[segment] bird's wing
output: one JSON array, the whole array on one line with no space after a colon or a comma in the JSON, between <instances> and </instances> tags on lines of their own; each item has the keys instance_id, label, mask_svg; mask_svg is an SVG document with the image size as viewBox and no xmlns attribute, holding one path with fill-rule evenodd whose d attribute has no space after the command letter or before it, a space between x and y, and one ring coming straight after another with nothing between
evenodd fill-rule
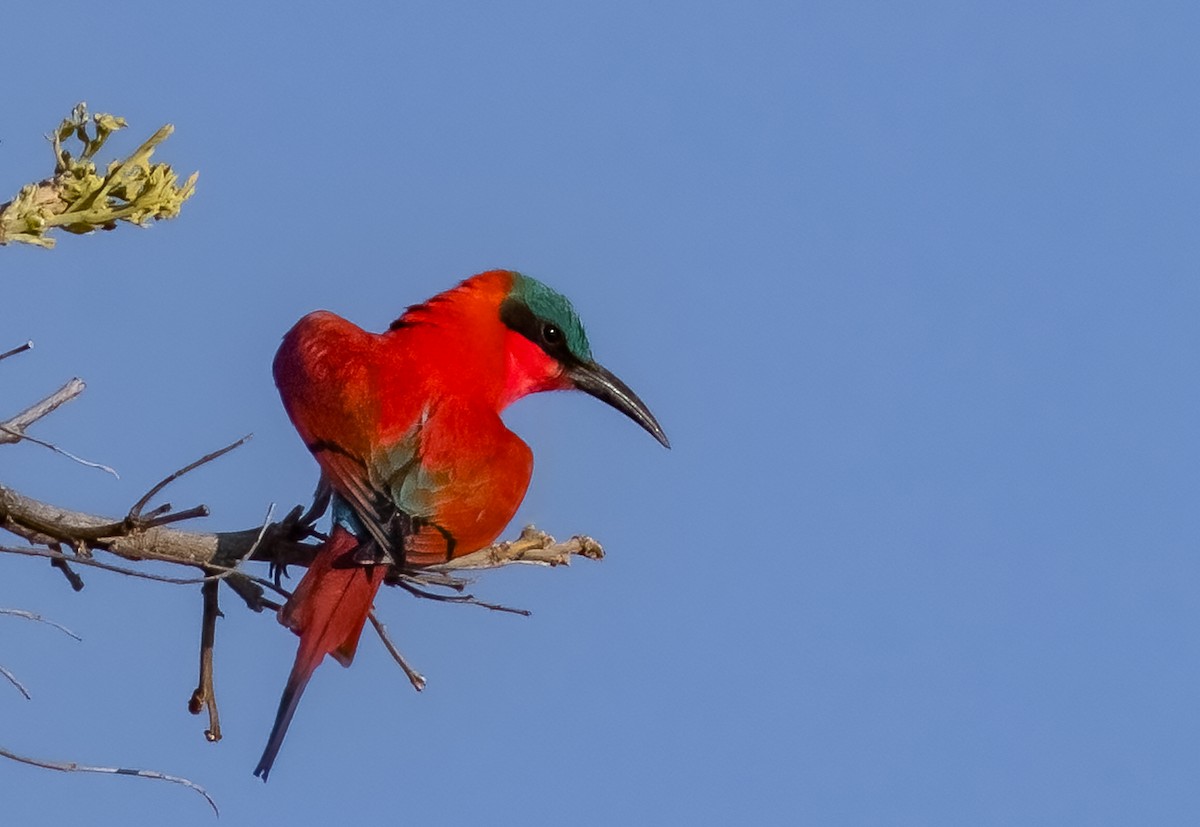
<instances>
[{"instance_id":1,"label":"bird's wing","mask_svg":"<svg viewBox=\"0 0 1200 827\"><path fill-rule=\"evenodd\" d=\"M397 540L388 528L398 516L395 507L385 493L371 485L368 462L331 442L323 441L309 446L335 491L347 502L363 526L382 550L398 561L400 549L396 547Z\"/></svg>"},{"instance_id":2,"label":"bird's wing","mask_svg":"<svg viewBox=\"0 0 1200 827\"><path fill-rule=\"evenodd\" d=\"M284 338L273 364L274 378L290 418L336 493L350 506L375 544L395 560L402 560L402 527L407 519L373 466L380 435L377 357L378 338L330 312L318 311L303 318Z\"/></svg>"},{"instance_id":3,"label":"bird's wing","mask_svg":"<svg viewBox=\"0 0 1200 827\"><path fill-rule=\"evenodd\" d=\"M437 521L438 504L445 500L444 491L450 483L450 474L429 469L421 460L422 428L418 423L398 440L376 449L369 458L361 458L333 443L315 443L314 453L334 488L350 507L371 537L396 562L407 560L419 563L440 562L453 556L456 541L452 534Z\"/></svg>"}]
</instances>

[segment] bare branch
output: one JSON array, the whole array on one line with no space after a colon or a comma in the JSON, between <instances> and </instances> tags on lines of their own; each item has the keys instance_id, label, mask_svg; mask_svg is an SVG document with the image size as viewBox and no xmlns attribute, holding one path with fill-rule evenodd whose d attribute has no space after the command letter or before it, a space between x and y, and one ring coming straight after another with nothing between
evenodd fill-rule
<instances>
[{"instance_id":1,"label":"bare branch","mask_svg":"<svg viewBox=\"0 0 1200 827\"><path fill-rule=\"evenodd\" d=\"M122 521L62 508L25 496L0 484L0 527L39 545L54 541L108 551L129 560L154 560L203 568L243 558L253 545L258 535L258 529L220 534L188 532L166 527L155 527L126 534L96 532L122 525ZM296 562L305 563L311 558L312 549L293 543L298 548L291 553Z\"/></svg>"},{"instance_id":2,"label":"bare branch","mask_svg":"<svg viewBox=\"0 0 1200 827\"><path fill-rule=\"evenodd\" d=\"M0 527L41 546L53 540L110 552L133 562L151 560L203 568L214 566L223 567L242 559L285 562L289 565L308 566L317 548L314 544L295 541L281 531L279 522L269 525L262 542L257 542L261 528L213 533L193 532L160 526L125 534L98 534L96 528L108 529L121 523L104 517L65 509L26 496L0 484ZM528 526L517 540L500 543L428 569L413 570L412 574L429 579L443 577L457 571L500 567L514 563L562 565L575 555L597 560L603 557L603 547L591 537L577 536L559 544L552 536ZM29 553L27 549L11 549L12 553ZM74 563L84 563L80 558L64 558Z\"/></svg>"},{"instance_id":3,"label":"bare branch","mask_svg":"<svg viewBox=\"0 0 1200 827\"><path fill-rule=\"evenodd\" d=\"M219 816L219 810L213 798L204 788L185 778L151 770L94 766L79 764L75 762L60 762L33 758L15 753L0 746L0 756L25 764L41 768L65 772L85 772L106 774L127 775L166 781L184 786L196 792L204 798L215 813Z\"/></svg>"}]
</instances>

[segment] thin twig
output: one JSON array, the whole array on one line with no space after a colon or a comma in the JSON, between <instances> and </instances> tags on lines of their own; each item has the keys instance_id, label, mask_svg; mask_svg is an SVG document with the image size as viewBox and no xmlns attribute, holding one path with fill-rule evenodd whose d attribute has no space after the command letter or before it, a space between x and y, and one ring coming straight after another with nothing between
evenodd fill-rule
<instances>
[{"instance_id":1,"label":"thin twig","mask_svg":"<svg viewBox=\"0 0 1200 827\"><path fill-rule=\"evenodd\" d=\"M135 522L141 519L141 513L150 500L172 482L193 470L226 454L247 442L253 435L249 434L216 451L210 453L170 474L150 489L129 511L128 519Z\"/></svg>"},{"instance_id":2,"label":"thin twig","mask_svg":"<svg viewBox=\"0 0 1200 827\"><path fill-rule=\"evenodd\" d=\"M3 353L0 353L0 361L10 357L32 349L34 345L33 340L29 340L23 344Z\"/></svg>"},{"instance_id":3,"label":"thin twig","mask_svg":"<svg viewBox=\"0 0 1200 827\"><path fill-rule=\"evenodd\" d=\"M166 781L184 786L203 796L215 813L219 816L219 810L213 798L204 788L185 778L167 774L152 770L90 766L71 762L59 762L33 758L15 753L0 746L0 756L22 763L40 768L66 772L86 772L108 774L127 775Z\"/></svg>"},{"instance_id":4,"label":"thin twig","mask_svg":"<svg viewBox=\"0 0 1200 827\"><path fill-rule=\"evenodd\" d=\"M0 608L0 615L5 615L18 617L45 624L57 629L69 636L77 641L82 640L79 636L64 626L58 623L33 612L17 609Z\"/></svg>"},{"instance_id":5,"label":"thin twig","mask_svg":"<svg viewBox=\"0 0 1200 827\"><path fill-rule=\"evenodd\" d=\"M445 595L427 591L418 587L404 578L396 582L402 588L417 597L440 602L460 603L479 606L490 610L527 616L532 615L531 611L480 601L471 594L459 594Z\"/></svg>"},{"instance_id":6,"label":"thin twig","mask_svg":"<svg viewBox=\"0 0 1200 827\"><path fill-rule=\"evenodd\" d=\"M426 678L409 665L390 637L386 627L378 618L373 608L368 616L374 628L387 650L400 666L410 681L416 691L422 691L426 685Z\"/></svg>"},{"instance_id":7,"label":"thin twig","mask_svg":"<svg viewBox=\"0 0 1200 827\"><path fill-rule=\"evenodd\" d=\"M10 671L0 664L0 675L7 679L27 700L31 700L31 695L22 683Z\"/></svg>"},{"instance_id":8,"label":"thin twig","mask_svg":"<svg viewBox=\"0 0 1200 827\"><path fill-rule=\"evenodd\" d=\"M457 592L463 592L473 580L458 575L427 569L407 569L400 572L393 571L385 582L390 585L397 585L399 581L404 581L421 586L450 589Z\"/></svg>"},{"instance_id":9,"label":"thin twig","mask_svg":"<svg viewBox=\"0 0 1200 827\"><path fill-rule=\"evenodd\" d=\"M47 549L0 546L0 553L6 553L66 561L132 577L175 585L197 585L213 580L224 579L238 572L233 569L226 569L217 574L202 577L180 578L159 575L106 563L93 559L67 556L61 551L52 551ZM257 578L251 578L263 585L271 585L268 581Z\"/></svg>"},{"instance_id":10,"label":"thin twig","mask_svg":"<svg viewBox=\"0 0 1200 827\"><path fill-rule=\"evenodd\" d=\"M208 582L224 580L232 586L236 580L246 581L276 591L286 598L292 595L286 590L278 588L269 580L244 573L234 568L223 568L217 573L201 577L183 578L175 578L106 563L90 558L68 558L60 551L52 551L47 549L0 546L0 553L8 553L24 556L47 558L54 562L70 559L77 564L96 568L118 574L174 585L200 585ZM260 600L262 605L273 610L279 609L281 605L267 600ZM233 589L242 596L242 591L237 588Z\"/></svg>"},{"instance_id":11,"label":"thin twig","mask_svg":"<svg viewBox=\"0 0 1200 827\"><path fill-rule=\"evenodd\" d=\"M82 465L107 472L119 481L120 477L116 470L109 466L84 459L49 442L33 437L10 428L5 425L0 425L0 440L5 440L5 435L16 438L5 441L12 441L25 440L49 449Z\"/></svg>"}]
</instances>

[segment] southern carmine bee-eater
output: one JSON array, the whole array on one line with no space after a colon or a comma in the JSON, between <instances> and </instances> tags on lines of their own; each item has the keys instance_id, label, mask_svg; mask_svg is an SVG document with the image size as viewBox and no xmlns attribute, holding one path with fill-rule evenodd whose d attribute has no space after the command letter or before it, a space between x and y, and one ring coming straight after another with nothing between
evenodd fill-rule
<instances>
[{"instance_id":1,"label":"southern carmine bee-eater","mask_svg":"<svg viewBox=\"0 0 1200 827\"><path fill-rule=\"evenodd\" d=\"M619 409L669 448L667 437L651 412L632 390L593 359L583 325L567 299L539 281L514 271L483 272L407 311L382 334L372 334L328 311L311 312L287 333L273 363L274 375L285 409L333 491L334 526L279 617L301 640L266 748L254 773L266 780L307 682L326 654L349 666L376 594L391 566L414 568L441 563L490 545L513 517L529 485L533 460L529 447L503 424L499 412L519 398L543 390L580 389Z\"/></svg>"}]
</instances>

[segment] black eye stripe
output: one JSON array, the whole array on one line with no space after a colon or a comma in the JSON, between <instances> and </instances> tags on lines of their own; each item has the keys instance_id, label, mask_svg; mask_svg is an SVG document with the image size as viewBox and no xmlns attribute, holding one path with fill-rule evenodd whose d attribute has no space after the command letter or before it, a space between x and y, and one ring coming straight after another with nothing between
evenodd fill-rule
<instances>
[{"instance_id":1,"label":"black eye stripe","mask_svg":"<svg viewBox=\"0 0 1200 827\"><path fill-rule=\"evenodd\" d=\"M523 303L509 299L502 303L500 309L501 321L508 327L536 344L551 357L565 364L573 364L579 361L578 357L571 351L562 328L550 321L538 317Z\"/></svg>"}]
</instances>

